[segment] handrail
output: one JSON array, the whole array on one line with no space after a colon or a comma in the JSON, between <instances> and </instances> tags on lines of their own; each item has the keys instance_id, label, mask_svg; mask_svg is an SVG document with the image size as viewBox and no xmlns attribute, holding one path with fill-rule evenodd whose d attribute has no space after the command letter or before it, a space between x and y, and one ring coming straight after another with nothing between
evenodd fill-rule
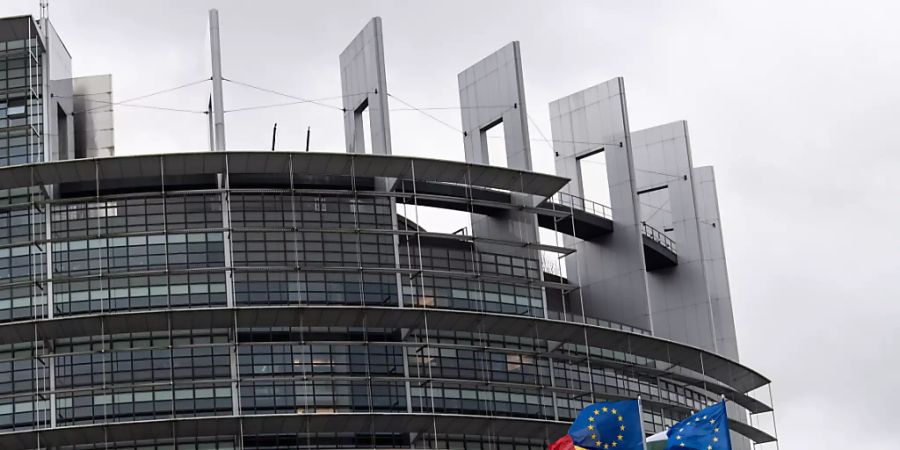
<instances>
[{"instance_id":1,"label":"handrail","mask_svg":"<svg viewBox=\"0 0 900 450\"><path fill-rule=\"evenodd\" d=\"M580 323L605 327L607 328L621 330L643 335L652 336L652 333L648 330L621 323L583 315L570 312L547 310L547 319L557 320L565 322Z\"/></svg>"},{"instance_id":2,"label":"handrail","mask_svg":"<svg viewBox=\"0 0 900 450\"><path fill-rule=\"evenodd\" d=\"M609 206L567 193L563 192L558 192L551 197L551 202L555 203L602 217L612 220L612 210Z\"/></svg>"},{"instance_id":3,"label":"handrail","mask_svg":"<svg viewBox=\"0 0 900 450\"><path fill-rule=\"evenodd\" d=\"M612 208L603 204L564 192L558 192L550 198L550 202L589 213L612 220ZM642 234L665 248L677 254L677 246L675 241L663 232L649 225L645 222L641 222L641 226Z\"/></svg>"},{"instance_id":4,"label":"handrail","mask_svg":"<svg viewBox=\"0 0 900 450\"><path fill-rule=\"evenodd\" d=\"M674 253L677 253L677 247L675 241L663 232L649 225L645 222L641 222L641 226L643 235L660 244Z\"/></svg>"}]
</instances>

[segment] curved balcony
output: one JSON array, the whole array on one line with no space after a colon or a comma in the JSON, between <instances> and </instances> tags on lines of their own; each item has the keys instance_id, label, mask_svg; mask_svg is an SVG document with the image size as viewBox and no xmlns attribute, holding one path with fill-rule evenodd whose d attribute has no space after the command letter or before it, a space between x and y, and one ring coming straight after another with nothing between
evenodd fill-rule
<instances>
[{"instance_id":1,"label":"curved balcony","mask_svg":"<svg viewBox=\"0 0 900 450\"><path fill-rule=\"evenodd\" d=\"M641 226L644 247L645 263L648 270L655 270L670 267L677 265L677 249L675 241L670 238L663 232L642 221Z\"/></svg>"},{"instance_id":2,"label":"curved balcony","mask_svg":"<svg viewBox=\"0 0 900 450\"><path fill-rule=\"evenodd\" d=\"M527 439L543 439L550 441L566 432L570 423L557 421L455 414L363 413L335 413L331 414L284 414L249 416L228 416L197 418L182 418L53 428L36 431L0 433L0 445L4 448L37 448L41 446L61 446L97 442L133 441L163 437L198 437L232 435L239 429L243 435L291 434L341 429L349 432L368 433L375 429L381 432L419 432L431 434L457 434L511 436ZM732 430L740 432L760 443L775 440L769 434L745 424L731 420L729 424Z\"/></svg>"},{"instance_id":3,"label":"curved balcony","mask_svg":"<svg viewBox=\"0 0 900 450\"><path fill-rule=\"evenodd\" d=\"M433 329L453 331L477 331L501 335L526 337L605 349L643 357L683 368L697 375L701 381L709 377L743 394L769 383L767 378L747 367L705 350L656 337L579 322L568 322L517 315L428 308L361 306L336 306L286 305L282 306L248 307L171 308L162 310L107 312L8 323L0 325L0 341L8 344L30 342L36 339L54 339L133 332L248 327L364 327L419 329L427 326Z\"/></svg>"},{"instance_id":4,"label":"curved balcony","mask_svg":"<svg viewBox=\"0 0 900 450\"><path fill-rule=\"evenodd\" d=\"M584 239L613 231L609 207L560 193L535 207L514 204L512 192L548 199L567 179L500 168L418 158L336 154L230 152L103 158L0 168L0 188L26 188L20 204L3 208L39 210L34 230L4 240L10 275L4 284L8 315L0 320L0 341L8 356L0 364L29 363L38 387L21 386L0 394L0 417L31 413L34 422L0 434L0 445L41 438L42 445L100 442L108 436L198 436L192 433L232 434L221 427L243 426L255 433L291 433L274 425L318 427L336 423L350 431L357 420L365 430L416 431L420 420L435 433L458 434L506 431L520 437L518 427L535 425L534 439L548 439L593 395L611 399L642 397L666 421L722 394L751 413L772 411L770 407L747 394L769 381L750 368L707 351L651 336L648 332L590 318L558 314L548 309L541 293L553 288L567 293L578 286L542 277L539 260L516 252L523 247L569 254L573 249L453 233L432 233L397 215L394 202L489 214L517 210L534 211L539 222ZM110 363L110 341L138 333L138 339L166 336L169 344L139 349L148 352L208 351L225 360L212 375L134 381L122 378L92 384L82 379L48 386L75 371L73 362L56 361L55 370L42 365L59 357ZM305 363L279 356L293 369L277 373L240 372L254 363L241 361L243 346L270 347L296 341L298 345L354 345L402 356L407 367L399 372L337 370L326 373L291 372ZM431 367L456 351L488 355L478 359L501 365L502 378L484 378ZM334 404L308 396L318 382L326 392L390 390L391 401ZM644 248L677 262L674 242L650 227L643 227ZM256 388L266 391L291 390L294 403L272 407L254 404ZM528 361L553 381L508 377ZM223 340L172 346L173 338L197 332ZM304 339L301 334L341 329L346 337ZM765 443L765 435L737 421L734 430ZM390 333L393 340L368 340L369 333ZM278 341L269 335L297 332L302 336ZM160 411L144 404L148 398L163 403ZM463 408L463 395L477 399ZM264 333L258 342L245 334ZM232 365L239 373L221 373ZM81 350L61 351L68 344ZM439 387L450 394L434 395Z\"/></svg>"},{"instance_id":5,"label":"curved balcony","mask_svg":"<svg viewBox=\"0 0 900 450\"><path fill-rule=\"evenodd\" d=\"M322 193L337 188L342 191L373 186L376 177L396 180L389 192L380 194L396 198L397 202L491 215L522 208L513 203L509 192L519 192L549 199L532 208L540 226L588 240L613 232L612 211L607 205L558 191L568 182L566 178L532 172L459 162L397 156L314 153L230 151L226 153L184 153L70 160L0 168L0 189L61 185L61 191L70 197L86 196L159 188L161 179L168 190L208 188L216 189L216 174L229 173L233 186L263 182L273 187L291 187L299 177L320 177L323 184ZM647 257L671 265L677 264L677 251L674 242L663 233L646 226L642 229ZM349 175L354 179L341 185L329 185ZM648 268L657 268L655 263L648 263ZM371 191L367 195L380 195Z\"/></svg>"}]
</instances>

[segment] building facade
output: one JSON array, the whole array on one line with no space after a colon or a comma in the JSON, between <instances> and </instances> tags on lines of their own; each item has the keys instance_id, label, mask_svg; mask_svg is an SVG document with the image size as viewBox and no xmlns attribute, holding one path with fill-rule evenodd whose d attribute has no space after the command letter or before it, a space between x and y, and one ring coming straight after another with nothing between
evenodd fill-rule
<instances>
[{"instance_id":1,"label":"building facade","mask_svg":"<svg viewBox=\"0 0 900 450\"><path fill-rule=\"evenodd\" d=\"M47 21L18 16L4 20L0 60L7 77L0 82L0 215L0 448L88 450L367 448L539 449L561 436L580 409L591 402L641 397L646 433L655 433L724 396L733 408L731 427L738 447L775 439L752 423L753 416L772 413L771 405L752 395L770 381L738 360L712 170L692 167L685 123L633 133L629 130L622 80L616 79L550 104L558 176L534 172L531 163L519 45L515 42L459 74L466 163L391 155L381 21L374 18L340 56L348 153L218 151L113 157L111 84L108 76L72 79L65 49ZM610 182L611 206L584 199L579 160L605 151ZM431 232L416 224L422 207L470 213L472 228L460 233ZM508 167L490 166L484 133L503 124ZM642 212L641 204L658 202L663 190L669 194L664 221ZM363 147L361 114L370 107L371 155ZM549 273L541 253L564 260L565 272ZM565 237L560 245L540 241L541 228Z\"/></svg>"}]
</instances>

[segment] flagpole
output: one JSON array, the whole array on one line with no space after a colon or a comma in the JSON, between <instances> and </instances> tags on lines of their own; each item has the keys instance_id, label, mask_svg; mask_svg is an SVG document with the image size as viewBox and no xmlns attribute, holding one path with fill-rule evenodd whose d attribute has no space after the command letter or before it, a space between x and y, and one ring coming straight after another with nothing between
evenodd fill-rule
<instances>
[{"instance_id":1,"label":"flagpole","mask_svg":"<svg viewBox=\"0 0 900 450\"><path fill-rule=\"evenodd\" d=\"M646 439L647 439L644 427L643 412L641 400L641 396L638 395L637 399L639 414L640 429L642 446L643 450L647 450L647 446Z\"/></svg>"},{"instance_id":2,"label":"flagpole","mask_svg":"<svg viewBox=\"0 0 900 450\"><path fill-rule=\"evenodd\" d=\"M725 421L727 425L729 420L725 393L721 394L721 402L725 408ZM730 425L728 425L729 430L726 434L727 443L728 447L728 450L732 449L731 437L730 432Z\"/></svg>"}]
</instances>

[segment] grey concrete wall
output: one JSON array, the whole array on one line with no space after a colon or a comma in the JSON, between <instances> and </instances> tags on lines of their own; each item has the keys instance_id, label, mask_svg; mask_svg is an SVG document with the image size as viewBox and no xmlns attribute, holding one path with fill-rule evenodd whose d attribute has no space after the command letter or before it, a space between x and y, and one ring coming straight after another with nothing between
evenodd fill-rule
<instances>
[{"instance_id":1,"label":"grey concrete wall","mask_svg":"<svg viewBox=\"0 0 900 450\"><path fill-rule=\"evenodd\" d=\"M716 350L715 329L704 267L692 171L692 162L687 123L679 121L631 133L642 221L664 232L676 242L678 264L672 267L647 272L653 330L656 335L697 346L712 351ZM651 191L646 194L639 194L643 191Z\"/></svg>"},{"instance_id":2,"label":"grey concrete wall","mask_svg":"<svg viewBox=\"0 0 900 450\"><path fill-rule=\"evenodd\" d=\"M74 102L75 112L74 119L75 154L83 155L88 158L95 157L105 157L114 155L114 132L112 86L111 75L98 75L94 76L78 77L72 80L74 92Z\"/></svg>"},{"instance_id":3,"label":"grey concrete wall","mask_svg":"<svg viewBox=\"0 0 900 450\"><path fill-rule=\"evenodd\" d=\"M650 310L636 190L632 151L623 78L616 78L552 102L550 108L552 137L556 158L556 174L573 179L563 190L573 195L583 196L579 157L591 154L602 148L606 155L606 159L614 232L591 241L581 241L570 237L566 237L566 245L576 247L576 253L567 257L567 278L581 285L581 293L587 315L651 330Z\"/></svg>"},{"instance_id":4,"label":"grey concrete wall","mask_svg":"<svg viewBox=\"0 0 900 450\"><path fill-rule=\"evenodd\" d=\"M518 42L512 42L458 74L462 126L464 134L465 161L480 164L500 165L490 161L485 131L493 126L503 126L507 167L526 170L532 169L523 81L521 56ZM536 214L512 210L501 217L472 216L473 235L483 237L516 240L526 243L538 243L538 230ZM534 206L539 200L531 196L513 193L513 202L525 206ZM523 249L521 253L529 257L537 258L537 251Z\"/></svg>"},{"instance_id":5,"label":"grey concrete wall","mask_svg":"<svg viewBox=\"0 0 900 450\"><path fill-rule=\"evenodd\" d=\"M738 360L739 356L724 246L714 170L709 166L693 168L698 215L706 276L717 334L716 339L719 353L734 360Z\"/></svg>"},{"instance_id":6,"label":"grey concrete wall","mask_svg":"<svg viewBox=\"0 0 900 450\"><path fill-rule=\"evenodd\" d=\"M371 154L391 155L391 143L383 43L382 23L380 17L375 17L365 26L339 56L340 65L344 114L344 121L346 148L349 153L366 153L362 110L368 109L372 147Z\"/></svg>"}]
</instances>

